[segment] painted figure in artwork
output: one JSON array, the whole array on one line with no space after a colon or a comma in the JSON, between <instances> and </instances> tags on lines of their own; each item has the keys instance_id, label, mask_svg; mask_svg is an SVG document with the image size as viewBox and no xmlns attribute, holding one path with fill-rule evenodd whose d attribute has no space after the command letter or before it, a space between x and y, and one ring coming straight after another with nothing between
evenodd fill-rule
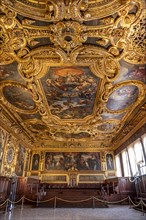
<instances>
[{"instance_id":1,"label":"painted figure in artwork","mask_svg":"<svg viewBox=\"0 0 146 220\"><path fill-rule=\"evenodd\" d=\"M23 174L24 165L25 153L25 148L23 146L19 145L19 149L18 153L16 166L15 171L16 175L18 176L22 176Z\"/></svg>"},{"instance_id":2,"label":"painted figure in artwork","mask_svg":"<svg viewBox=\"0 0 146 220\"><path fill-rule=\"evenodd\" d=\"M113 170L114 168L113 155L111 154L107 154L106 156L107 170Z\"/></svg>"},{"instance_id":3,"label":"painted figure in artwork","mask_svg":"<svg viewBox=\"0 0 146 220\"><path fill-rule=\"evenodd\" d=\"M39 154L34 154L33 157L32 166L32 170L38 170L39 168L39 162L40 158Z\"/></svg>"},{"instance_id":4,"label":"painted figure in artwork","mask_svg":"<svg viewBox=\"0 0 146 220\"><path fill-rule=\"evenodd\" d=\"M83 157L85 156L81 156L77 162L77 169L80 170L89 170L89 166L85 158Z\"/></svg>"},{"instance_id":5,"label":"painted figure in artwork","mask_svg":"<svg viewBox=\"0 0 146 220\"><path fill-rule=\"evenodd\" d=\"M99 157L98 153L93 153L92 152L91 157L89 157L87 161L88 163L89 169L92 170L100 170L101 169Z\"/></svg>"},{"instance_id":6,"label":"painted figure in artwork","mask_svg":"<svg viewBox=\"0 0 146 220\"><path fill-rule=\"evenodd\" d=\"M73 167L73 169L82 170L101 170L100 152L90 153L79 153L81 152L76 153L68 152L58 153L50 152L46 152L45 159L44 169L47 170L71 170Z\"/></svg>"},{"instance_id":7,"label":"painted figure in artwork","mask_svg":"<svg viewBox=\"0 0 146 220\"><path fill-rule=\"evenodd\" d=\"M48 78L46 75L46 78L42 79L42 84L43 84L46 96L49 106L51 113L63 119L80 118L86 117L87 115L92 113L94 102L96 96L96 92L97 86L99 82L99 79L93 75L88 67L66 67L58 68L53 67L49 69Z\"/></svg>"}]
</instances>

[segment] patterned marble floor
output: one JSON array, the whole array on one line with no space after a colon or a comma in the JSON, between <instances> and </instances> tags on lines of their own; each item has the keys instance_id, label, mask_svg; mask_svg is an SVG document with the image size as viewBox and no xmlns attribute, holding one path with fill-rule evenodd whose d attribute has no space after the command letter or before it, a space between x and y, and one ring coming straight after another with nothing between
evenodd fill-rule
<instances>
[{"instance_id":1,"label":"patterned marble floor","mask_svg":"<svg viewBox=\"0 0 146 220\"><path fill-rule=\"evenodd\" d=\"M15 207L11 212L7 213L4 213L1 209L0 212L0 220L146 220L146 214L144 215L140 212L133 209L129 209L129 206L121 205L123 206L111 206L108 208L94 208L96 209L88 208L58 208L54 209L48 208L33 208L28 206L24 206L22 210L21 207Z\"/></svg>"}]
</instances>

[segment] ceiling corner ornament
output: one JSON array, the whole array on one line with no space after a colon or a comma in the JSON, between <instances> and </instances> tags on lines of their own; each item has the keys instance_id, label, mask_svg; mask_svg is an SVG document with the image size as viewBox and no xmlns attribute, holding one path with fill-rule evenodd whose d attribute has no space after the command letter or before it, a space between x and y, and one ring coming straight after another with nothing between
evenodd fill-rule
<instances>
[{"instance_id":1,"label":"ceiling corner ornament","mask_svg":"<svg viewBox=\"0 0 146 220\"><path fill-rule=\"evenodd\" d=\"M110 141L119 132L129 116L134 110L145 98L145 82L142 77L140 82L136 77L138 71L144 72L144 67L138 65L146 63L145 56L145 12L143 0L125 0L121 1L117 0L61 0L57 1L47 0L1 0L0 7L0 66L6 70L0 69L3 79L0 83L0 98L3 108L9 107L10 114L14 112L14 118L10 120L10 127L18 133L24 133L33 143L36 139L41 145L43 141L51 142L50 141L66 142L68 147L72 141L76 143L90 141L99 142L101 147L110 145ZM137 65L138 69L133 78L127 72L121 80L121 72L128 71L129 65L133 72L131 65ZM126 63L123 71L122 61ZM9 69L10 64L13 70ZM8 73L8 69L12 74ZM3 120L6 120L3 115Z\"/></svg>"},{"instance_id":2,"label":"ceiling corner ornament","mask_svg":"<svg viewBox=\"0 0 146 220\"><path fill-rule=\"evenodd\" d=\"M145 50L146 48L146 41L145 43L146 35L145 27L146 19L146 9L143 9L141 14L137 22L136 22L132 25L131 30L129 36L129 40L128 49L126 53L124 58L125 60L126 61L133 64L145 64L146 62Z\"/></svg>"}]
</instances>

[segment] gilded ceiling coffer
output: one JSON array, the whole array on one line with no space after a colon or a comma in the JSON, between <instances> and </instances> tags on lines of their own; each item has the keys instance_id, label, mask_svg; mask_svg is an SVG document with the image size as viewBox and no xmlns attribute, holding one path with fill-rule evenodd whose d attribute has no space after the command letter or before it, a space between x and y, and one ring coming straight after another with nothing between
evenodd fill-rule
<instances>
[{"instance_id":1,"label":"gilded ceiling coffer","mask_svg":"<svg viewBox=\"0 0 146 220\"><path fill-rule=\"evenodd\" d=\"M97 149L114 148L113 141L127 123L128 119L144 101L145 95L145 27L145 6L144 1L138 0L131 1L127 0L122 1L116 0L74 0L63 0L57 1L41 0L37 1L25 0L2 0L0 4L0 73L1 79L0 86L2 111L0 117L5 127L5 120L8 120L11 129L15 127L15 135L21 134L27 143L44 148L55 141L58 148L64 146L64 143L79 145L84 151L88 141L88 147L95 151L95 142Z\"/></svg>"}]
</instances>

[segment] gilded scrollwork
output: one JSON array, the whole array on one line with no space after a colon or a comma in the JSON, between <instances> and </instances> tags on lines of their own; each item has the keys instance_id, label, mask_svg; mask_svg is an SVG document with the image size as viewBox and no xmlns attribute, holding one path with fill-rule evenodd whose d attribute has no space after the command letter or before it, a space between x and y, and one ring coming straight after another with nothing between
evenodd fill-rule
<instances>
[{"instance_id":1,"label":"gilded scrollwork","mask_svg":"<svg viewBox=\"0 0 146 220\"><path fill-rule=\"evenodd\" d=\"M1 65L10 63L14 61L15 60L19 60L19 55L18 57L17 52L26 46L27 41L26 39L20 23L16 17L17 14L13 11L5 7L2 7L1 9L3 13L1 17L0 18L0 25L1 35L0 33L1 39L1 49L0 53L1 59Z\"/></svg>"},{"instance_id":2,"label":"gilded scrollwork","mask_svg":"<svg viewBox=\"0 0 146 220\"><path fill-rule=\"evenodd\" d=\"M7 74L1 70L0 74L5 77L0 85L1 101L3 108L8 107L10 113L14 112L14 118L7 121L5 116L1 116L2 120L8 123L10 127L16 135L20 135L25 141L30 143L39 141L41 136L43 141L50 141L66 142L69 147L72 141L76 143L75 148L79 148L77 142L95 141L100 142L100 146L107 146L115 135L119 132L127 119L138 105L145 99L145 89L144 80L140 81L131 78L115 83L120 76L122 69L122 63L124 59L128 64L142 64L146 63L145 56L145 11L143 1L137 0L130 1L104 0L97 0L93 1L89 0L60 0L62 1L43 0L37 1L25 0L2 0L0 4L1 8L0 25L0 64L1 66L17 62L18 66L18 73L23 81L22 83L17 82L16 76L14 81L7 79ZM25 114L25 119L21 119L21 114ZM126 97L127 103L122 101ZM23 100L18 99L20 94ZM119 117L123 112L123 117ZM38 114L37 119L35 114Z\"/></svg>"},{"instance_id":3,"label":"gilded scrollwork","mask_svg":"<svg viewBox=\"0 0 146 220\"><path fill-rule=\"evenodd\" d=\"M70 52L71 49L76 47L80 45L87 40L87 34L83 32L85 31L83 30L86 29L77 22L72 21L69 21L65 22L59 22L55 25L52 25L50 28L53 33L52 35L51 33L50 39L54 44L55 46L59 46L58 45L65 50L65 51Z\"/></svg>"},{"instance_id":4,"label":"gilded scrollwork","mask_svg":"<svg viewBox=\"0 0 146 220\"><path fill-rule=\"evenodd\" d=\"M145 25L146 21L146 10L143 10L140 17L137 22L132 25L131 30L129 36L129 41L128 48L127 50L124 58L125 60L126 61L133 64L142 64L146 63L146 57L145 53L146 45L145 41L146 37Z\"/></svg>"},{"instance_id":5,"label":"gilded scrollwork","mask_svg":"<svg viewBox=\"0 0 146 220\"><path fill-rule=\"evenodd\" d=\"M107 81L114 81L114 80L118 75L120 71L120 67L119 63L115 61L112 57L108 56L110 57L103 57L103 59L98 59L96 63L92 66L91 67L92 71L95 72L95 73L103 78L106 78ZM98 73L100 74L97 74Z\"/></svg>"},{"instance_id":6,"label":"gilded scrollwork","mask_svg":"<svg viewBox=\"0 0 146 220\"><path fill-rule=\"evenodd\" d=\"M76 1L68 0L53 1L51 0L39 1L21 0L22 1L15 0L11 1L7 0L2 0L2 5L8 6L9 7L15 11L16 11L24 16L29 17L33 17L31 18L35 19L54 22L65 19L69 20L69 19L82 21L86 21L104 17L111 14L116 12L120 9L124 8L126 3L127 6L127 2L126 0L122 1L114 0L104 0L98 1L100 0L95 0L94 2L90 0L74 0ZM98 9L98 13L96 12ZM25 6L25 11L24 9Z\"/></svg>"},{"instance_id":7,"label":"gilded scrollwork","mask_svg":"<svg viewBox=\"0 0 146 220\"><path fill-rule=\"evenodd\" d=\"M37 73L40 73L42 69L42 61L41 63L38 59L37 61L33 58L30 56L27 61L19 64L18 66L18 70L23 79L28 82L31 82L35 79L33 78L39 74Z\"/></svg>"},{"instance_id":8,"label":"gilded scrollwork","mask_svg":"<svg viewBox=\"0 0 146 220\"><path fill-rule=\"evenodd\" d=\"M6 28L5 29L3 34L5 37L5 33L8 28L10 29L10 33L5 38L5 46L9 52L9 56L11 55L13 61L15 59L19 62L23 62L25 53L28 49L26 47L25 51L26 44L33 46L36 45L40 42L34 39L42 37L49 38L55 46L60 46L64 50L68 52L72 49L82 44L87 41L88 37L100 38L97 40L97 44L103 46L109 45L108 50L115 58L119 59L125 55L125 50L127 50L127 39L129 31L134 23L140 15L141 11L141 6L140 2L135 0L133 3L129 3L125 5L125 7L118 11L118 15L115 19L110 17L109 18L108 24L91 26L81 24L77 21L60 21L55 24L50 24L49 26L45 26L41 27L33 25L33 21L24 18L21 23L16 17L18 13L11 11L3 5L2 9L5 14L1 19L2 26ZM81 8L87 8L84 6L90 4L83 1L79 1L78 10L81 6ZM68 3L66 2L68 10L73 7L74 3L72 1L68 1ZM132 9L136 10L135 15L134 13L130 13ZM107 19L101 20L101 22L107 23ZM61 2L55 5L64 4L62 0ZM23 56L23 61L19 58ZM52 1L49 2L53 5ZM78 11L77 9L74 11Z\"/></svg>"}]
</instances>

